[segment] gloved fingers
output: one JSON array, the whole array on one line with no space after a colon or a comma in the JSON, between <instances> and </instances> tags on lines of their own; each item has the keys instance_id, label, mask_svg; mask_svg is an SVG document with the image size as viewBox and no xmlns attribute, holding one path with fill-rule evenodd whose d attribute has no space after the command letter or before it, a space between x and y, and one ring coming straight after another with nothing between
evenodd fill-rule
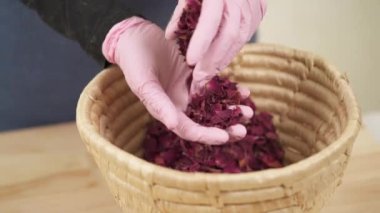
<instances>
[{"instance_id":1,"label":"gloved fingers","mask_svg":"<svg viewBox=\"0 0 380 213\"><path fill-rule=\"evenodd\" d=\"M245 0L236 0L236 2L240 8L242 16L241 14L240 34L240 40L244 43L245 43L250 40L251 36L252 37L251 33L252 25L252 20L254 16L252 13L249 3L249 1Z\"/></svg>"},{"instance_id":2,"label":"gloved fingers","mask_svg":"<svg viewBox=\"0 0 380 213\"><path fill-rule=\"evenodd\" d=\"M178 28L178 23L185 7L186 5L186 0L179 0L171 18L166 28L165 33L165 38L169 40L175 39L176 37L175 33Z\"/></svg>"},{"instance_id":3,"label":"gloved fingers","mask_svg":"<svg viewBox=\"0 0 380 213\"><path fill-rule=\"evenodd\" d=\"M258 27L262 20L265 14L266 14L267 6L266 0L249 0L248 3L250 9L250 13L252 14L250 30L250 36L248 37L252 37L255 32L256 32Z\"/></svg>"},{"instance_id":4,"label":"gloved fingers","mask_svg":"<svg viewBox=\"0 0 380 213\"><path fill-rule=\"evenodd\" d=\"M237 124L232 126L231 126L226 129L229 135L229 142L234 142L242 139L246 136L247 132L247 129L241 124Z\"/></svg>"},{"instance_id":5,"label":"gloved fingers","mask_svg":"<svg viewBox=\"0 0 380 213\"><path fill-rule=\"evenodd\" d=\"M267 12L267 1L265 0L251 0L252 4L253 3L257 2L259 4L258 8L260 8L260 21L263 20L264 17Z\"/></svg>"},{"instance_id":6,"label":"gloved fingers","mask_svg":"<svg viewBox=\"0 0 380 213\"><path fill-rule=\"evenodd\" d=\"M235 2L230 3L235 5L240 8L239 9L241 12L241 18L239 27L241 27L237 30L239 34L238 38L234 41L233 45L229 48L229 51L224 52L225 54L222 59L220 63L220 67L223 69L224 68L229 64L244 45L250 38L252 36L251 33L251 28L252 22L251 24L252 16L250 6L246 0L238 0Z\"/></svg>"},{"instance_id":7,"label":"gloved fingers","mask_svg":"<svg viewBox=\"0 0 380 213\"><path fill-rule=\"evenodd\" d=\"M158 80L152 78L147 80L136 88L131 87L132 91L136 94L152 116L163 123L168 129L173 130L178 124L178 120L177 113L174 112L178 111L172 102L163 89Z\"/></svg>"},{"instance_id":8,"label":"gloved fingers","mask_svg":"<svg viewBox=\"0 0 380 213\"><path fill-rule=\"evenodd\" d=\"M214 72L208 72L200 70L198 70L202 68L203 61L199 62L195 68L194 67L193 73L190 94L195 94L200 91L203 87L213 76L217 74L217 70L214 69ZM238 83L237 87L242 99L245 99L249 97L251 92L248 88L239 84Z\"/></svg>"},{"instance_id":9,"label":"gloved fingers","mask_svg":"<svg viewBox=\"0 0 380 213\"><path fill-rule=\"evenodd\" d=\"M210 68L207 64L205 66L202 60L195 67L192 74L192 80L191 85L190 94L195 94L199 92L203 87L213 76L217 74L218 71L219 70Z\"/></svg>"},{"instance_id":10,"label":"gloved fingers","mask_svg":"<svg viewBox=\"0 0 380 213\"><path fill-rule=\"evenodd\" d=\"M229 140L229 136L227 132L226 131L219 128L213 127L205 127L198 124L193 121L189 118L182 112L178 111L179 122L177 127L173 130L178 136L186 140L199 142L202 143L209 145L220 145L225 143Z\"/></svg>"},{"instance_id":11,"label":"gloved fingers","mask_svg":"<svg viewBox=\"0 0 380 213\"><path fill-rule=\"evenodd\" d=\"M262 17L262 19L265 15L267 10L267 1L265 0L260 0L260 6Z\"/></svg>"},{"instance_id":12,"label":"gloved fingers","mask_svg":"<svg viewBox=\"0 0 380 213\"><path fill-rule=\"evenodd\" d=\"M225 6L222 21L219 31L206 54L206 56L203 61L204 63L208 63L208 67L203 70L210 70L214 71L216 69L221 70L225 68L225 66L219 66L222 64L226 64L223 61L225 54L230 51L231 48L234 44L239 38L242 16L240 7L235 1L225 0Z\"/></svg>"},{"instance_id":13,"label":"gloved fingers","mask_svg":"<svg viewBox=\"0 0 380 213\"><path fill-rule=\"evenodd\" d=\"M239 84L238 83L237 87L240 94L243 100L244 99L245 99L249 97L251 92L248 88Z\"/></svg>"},{"instance_id":14,"label":"gloved fingers","mask_svg":"<svg viewBox=\"0 0 380 213\"><path fill-rule=\"evenodd\" d=\"M238 39L226 54L225 52L225 55L223 59L221 65L220 63L220 67L227 67L228 65L239 52L244 45L246 43L239 39L239 41Z\"/></svg>"},{"instance_id":15,"label":"gloved fingers","mask_svg":"<svg viewBox=\"0 0 380 213\"><path fill-rule=\"evenodd\" d=\"M224 62L222 65L223 67L228 65L245 44L253 35L256 31L265 13L266 9L266 4L265 0L250 0L245 3L241 3L239 0L241 6L243 4L242 8L243 17L240 30L241 30L240 38L234 45L231 49L231 51L227 52L223 60ZM250 16L250 20L248 19Z\"/></svg>"},{"instance_id":16,"label":"gloved fingers","mask_svg":"<svg viewBox=\"0 0 380 213\"><path fill-rule=\"evenodd\" d=\"M212 42L215 37L220 26L223 14L224 4L224 0L203 0L201 12L198 23L189 44L189 46L186 57L188 65L193 65L199 62L209 48Z\"/></svg>"},{"instance_id":17,"label":"gloved fingers","mask_svg":"<svg viewBox=\"0 0 380 213\"><path fill-rule=\"evenodd\" d=\"M240 108L243 118L244 121L248 121L249 120L253 117L254 113L253 109L251 107L243 105L234 105L227 107L230 109L236 109L237 107Z\"/></svg>"}]
</instances>

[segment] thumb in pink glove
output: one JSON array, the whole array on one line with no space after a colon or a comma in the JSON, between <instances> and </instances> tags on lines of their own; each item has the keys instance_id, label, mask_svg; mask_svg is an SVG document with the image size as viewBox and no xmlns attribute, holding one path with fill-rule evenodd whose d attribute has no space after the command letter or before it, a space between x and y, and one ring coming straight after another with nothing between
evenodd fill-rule
<instances>
[{"instance_id":1,"label":"thumb in pink glove","mask_svg":"<svg viewBox=\"0 0 380 213\"><path fill-rule=\"evenodd\" d=\"M191 65L197 65L194 71L192 86L192 94L201 87L216 74L218 70L222 70L232 61L233 57L237 54L247 41L249 41L257 29L266 11L266 0L202 0L201 12L198 23L190 42L186 56L187 62ZM180 0L166 29L166 38L171 39L175 39L175 33L178 28L178 22L188 1L200 1L198 0Z\"/></svg>"},{"instance_id":2,"label":"thumb in pink glove","mask_svg":"<svg viewBox=\"0 0 380 213\"><path fill-rule=\"evenodd\" d=\"M246 135L246 129L238 125L232 126L225 130L212 127L204 127L194 122L184 114L183 110L186 108L189 100L189 93L186 82L191 73L191 71L180 54L178 47L174 41L167 41L164 36L164 32L157 26L141 18L133 17L119 23L114 26L107 35L103 45L103 53L107 60L111 62L119 65L131 90L142 102L153 117L160 121L179 136L187 140L202 142L208 144L221 144L226 142L230 139L241 138ZM252 116L252 110L246 109L242 109L244 116L248 118Z\"/></svg>"}]
</instances>

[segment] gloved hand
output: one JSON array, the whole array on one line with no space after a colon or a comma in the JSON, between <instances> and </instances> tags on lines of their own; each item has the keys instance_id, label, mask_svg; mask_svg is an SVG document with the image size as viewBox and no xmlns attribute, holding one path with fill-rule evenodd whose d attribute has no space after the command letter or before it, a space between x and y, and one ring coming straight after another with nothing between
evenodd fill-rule
<instances>
[{"instance_id":1,"label":"gloved hand","mask_svg":"<svg viewBox=\"0 0 380 213\"><path fill-rule=\"evenodd\" d=\"M109 32L103 44L103 54L109 62L118 64L124 74L126 80L131 90L142 102L153 117L160 121L179 136L190 141L197 141L209 144L221 144L231 140L236 140L245 136L246 132L245 127L239 124L232 126L225 130L212 127L204 127L194 122L183 113L189 101L189 93L186 82L191 73L190 69L180 54L177 44L173 41L169 41L165 39L164 32L157 26L141 18L133 17L116 24ZM242 106L243 116L247 118L251 117L253 113L252 109L246 106ZM250 94L245 91L242 95L248 96Z\"/></svg>"},{"instance_id":2,"label":"gloved hand","mask_svg":"<svg viewBox=\"0 0 380 213\"><path fill-rule=\"evenodd\" d=\"M237 54L247 41L249 41L257 29L266 11L266 0L203 0L199 20L189 45L186 57L188 64L192 65L196 65L193 76L192 89L192 93L205 83L220 70L222 70L232 61L233 57ZM166 39L175 39L179 19L188 0L178 0L178 4L166 29Z\"/></svg>"}]
</instances>

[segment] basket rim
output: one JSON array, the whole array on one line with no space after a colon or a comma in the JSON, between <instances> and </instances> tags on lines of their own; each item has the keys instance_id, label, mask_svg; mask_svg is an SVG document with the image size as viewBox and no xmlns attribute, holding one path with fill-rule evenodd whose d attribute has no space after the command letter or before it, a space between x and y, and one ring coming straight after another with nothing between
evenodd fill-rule
<instances>
[{"instance_id":1,"label":"basket rim","mask_svg":"<svg viewBox=\"0 0 380 213\"><path fill-rule=\"evenodd\" d=\"M360 129L361 124L360 119L360 111L356 99L345 75L340 73L335 67L328 63L322 58L312 53L275 44L249 44L244 48L242 52L257 51L267 51L271 52L279 50L280 51L299 53L305 56L321 63L326 66L326 70L332 73L341 91L344 91L342 97L350 100L343 104L352 111L348 113L348 123L340 136L323 150L293 164L280 168L245 173L231 174L217 174L197 172L193 173L179 171L163 167L149 162L135 156L121 149L110 142L100 135L92 125L85 104L92 101L87 92L100 80L110 72L118 68L115 65L103 70L92 79L81 93L78 103L76 113L76 121L77 127L82 138L87 138L88 145L95 147L108 157L112 158L117 162L129 166L136 166L141 175L154 174L162 178L169 180L175 180L178 182L201 181L207 180L207 184L216 184L220 186L223 184L246 181L252 183L260 184L264 182L269 182L268 186L279 185L274 183L285 184L289 182L294 182L323 168L322 165L327 164L333 160L337 153L343 153L348 144L355 139ZM175 186L180 187L177 183L171 183Z\"/></svg>"}]
</instances>

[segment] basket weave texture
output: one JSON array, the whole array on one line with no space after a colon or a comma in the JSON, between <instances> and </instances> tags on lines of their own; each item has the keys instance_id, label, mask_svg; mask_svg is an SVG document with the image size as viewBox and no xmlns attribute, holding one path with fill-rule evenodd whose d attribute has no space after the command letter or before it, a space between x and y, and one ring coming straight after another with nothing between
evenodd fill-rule
<instances>
[{"instance_id":1,"label":"basket weave texture","mask_svg":"<svg viewBox=\"0 0 380 213\"><path fill-rule=\"evenodd\" d=\"M353 143L360 128L360 112L346 76L337 71L334 67L321 58L310 53L276 45L264 44L246 45L225 73L230 79L250 88L255 102L259 110L271 112L274 116L274 122L284 149L287 167L256 172L236 174L213 174L180 172L152 164L141 159L143 152L141 144L147 124L152 120L144 107L128 88L122 73L117 66L106 69L96 76L86 87L80 97L77 109L77 124L81 137L87 148L94 158L114 197L124 211L140 213L152 212L195 213L250 212L318 212L329 199L340 183L350 155Z\"/></svg>"}]
</instances>

